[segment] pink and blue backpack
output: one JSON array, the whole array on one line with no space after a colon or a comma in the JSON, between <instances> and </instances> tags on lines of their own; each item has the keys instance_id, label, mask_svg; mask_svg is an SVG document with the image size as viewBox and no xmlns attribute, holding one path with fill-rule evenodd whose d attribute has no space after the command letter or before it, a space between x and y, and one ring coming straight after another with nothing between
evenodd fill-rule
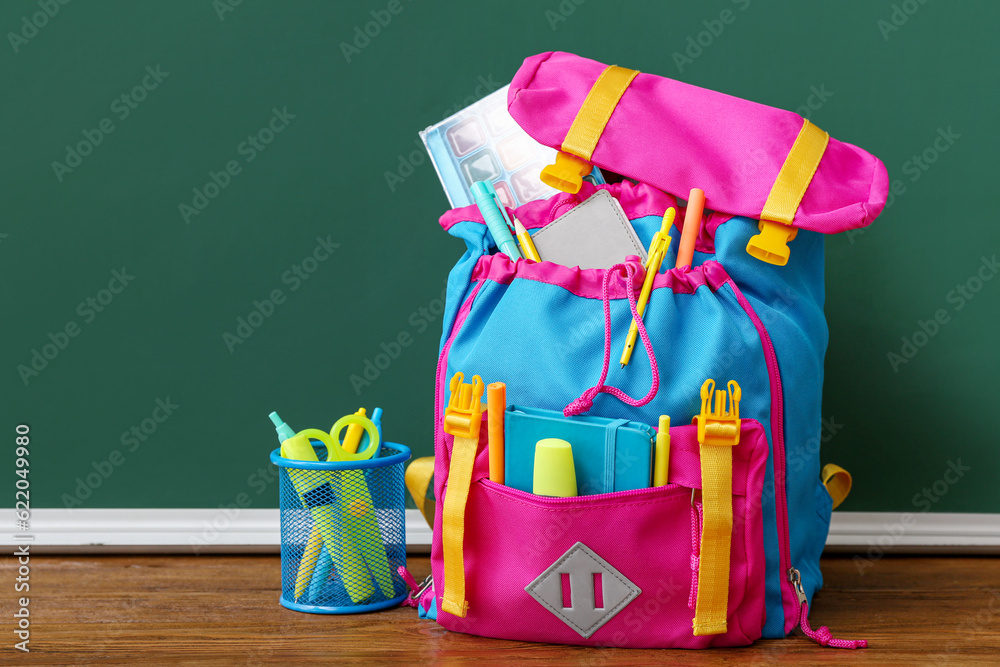
<instances>
[{"instance_id":1,"label":"pink and blue backpack","mask_svg":"<svg viewBox=\"0 0 1000 667\"><path fill-rule=\"evenodd\" d=\"M806 616L814 593L823 585L819 565L833 507L849 490L849 475L835 466L820 467L821 392L828 331L824 313L824 235L869 225L885 205L888 181L883 162L858 147L838 141L798 115L671 80L554 51L527 58L510 85L507 108L519 125L538 142L561 151L551 174L567 191L510 211L530 231L540 229L602 189L618 201L644 248L649 245L668 207L678 208L669 256L675 256L684 216L676 198L697 187L708 197L691 267L668 268L655 277L633 361L624 369L617 362L645 275L642 261L633 256L605 271L511 258L499 251L476 205L450 210L439 221L446 232L465 241L467 250L450 272L436 380L432 584L419 596L419 609L449 630L490 637L594 646L699 648L750 644L758 638L782 638L798 626L820 644L857 649L865 642L833 639L827 629L811 630ZM506 383L508 399L521 405L607 419L608 464L629 465L615 456L613 431L626 421L655 425L660 414L673 416L667 485L567 498L542 497L489 481L487 412L470 445L442 427L451 377L457 373ZM699 434L700 388L708 380L739 385L738 424L731 450L730 523L721 537L716 509L709 507L704 445ZM578 178L594 165L624 178L616 184L594 185Z\"/></svg>"}]
</instances>

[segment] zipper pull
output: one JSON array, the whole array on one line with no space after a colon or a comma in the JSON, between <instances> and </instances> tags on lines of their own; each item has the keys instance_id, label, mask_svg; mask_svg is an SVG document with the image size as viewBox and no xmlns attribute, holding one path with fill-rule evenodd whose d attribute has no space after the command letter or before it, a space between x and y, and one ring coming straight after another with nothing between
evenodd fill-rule
<instances>
[{"instance_id":1,"label":"zipper pull","mask_svg":"<svg viewBox=\"0 0 1000 667\"><path fill-rule=\"evenodd\" d=\"M806 636L821 645L836 648L853 649L864 648L868 646L867 640L847 640L837 639L833 637L828 627L822 626L815 631L809 626L808 619L809 605L802 584L800 572L792 566L788 572L788 580L792 583L800 603L798 624Z\"/></svg>"},{"instance_id":2,"label":"zipper pull","mask_svg":"<svg viewBox=\"0 0 1000 667\"><path fill-rule=\"evenodd\" d=\"M401 566L396 569L397 571L411 589L411 591L406 600L402 602L402 606L408 606L417 607L424 593L433 583L432 575L430 574L418 585L416 581L405 567Z\"/></svg>"},{"instance_id":3,"label":"zipper pull","mask_svg":"<svg viewBox=\"0 0 1000 667\"><path fill-rule=\"evenodd\" d=\"M804 589L802 585L801 576L800 572L796 568L792 567L789 570L788 575L789 581L792 583L799 600L800 605L807 603L807 597L804 592Z\"/></svg>"}]
</instances>

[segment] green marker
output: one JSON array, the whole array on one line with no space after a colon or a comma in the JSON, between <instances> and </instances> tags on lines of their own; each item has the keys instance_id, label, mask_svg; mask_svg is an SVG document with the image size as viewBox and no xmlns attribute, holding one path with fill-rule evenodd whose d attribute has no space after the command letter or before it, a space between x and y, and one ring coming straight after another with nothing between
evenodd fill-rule
<instances>
[{"instance_id":1,"label":"green marker","mask_svg":"<svg viewBox=\"0 0 1000 667\"><path fill-rule=\"evenodd\" d=\"M274 425L275 425L279 440L279 442L283 442L288 439L294 436L295 432L282 420L276 412L272 412L268 415Z\"/></svg>"},{"instance_id":2,"label":"green marker","mask_svg":"<svg viewBox=\"0 0 1000 667\"><path fill-rule=\"evenodd\" d=\"M321 582L325 582L329 572L329 567L332 561L329 552L322 549L324 545L328 551L332 546L326 544L319 526L314 526L311 533L297 572L294 594L296 602L302 595L312 580L316 580L316 575L322 571ZM268 415L275 427L281 447L281 457L300 460L319 461L309 440L293 439L296 433L279 416L275 411ZM286 469L297 488L302 483L299 479L303 471Z\"/></svg>"},{"instance_id":3,"label":"green marker","mask_svg":"<svg viewBox=\"0 0 1000 667\"><path fill-rule=\"evenodd\" d=\"M281 447L280 452L282 457L294 460L318 461L314 448L308 438L297 437L294 431L280 418L276 412L272 412L269 416L276 429Z\"/></svg>"}]
</instances>

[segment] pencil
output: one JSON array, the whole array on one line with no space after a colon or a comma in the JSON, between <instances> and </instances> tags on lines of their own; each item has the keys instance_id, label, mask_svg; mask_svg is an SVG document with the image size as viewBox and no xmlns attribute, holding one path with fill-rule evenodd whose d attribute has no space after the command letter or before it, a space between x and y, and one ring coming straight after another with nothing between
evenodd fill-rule
<instances>
[{"instance_id":1,"label":"pencil","mask_svg":"<svg viewBox=\"0 0 1000 667\"><path fill-rule=\"evenodd\" d=\"M528 231L519 220L514 219L515 232L523 254L527 258L537 262L542 261Z\"/></svg>"}]
</instances>

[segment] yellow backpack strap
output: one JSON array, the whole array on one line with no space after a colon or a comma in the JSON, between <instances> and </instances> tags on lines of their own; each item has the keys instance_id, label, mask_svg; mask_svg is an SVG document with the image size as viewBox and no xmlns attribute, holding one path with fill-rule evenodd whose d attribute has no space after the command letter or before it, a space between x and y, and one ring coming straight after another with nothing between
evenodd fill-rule
<instances>
[{"instance_id":1,"label":"yellow backpack strap","mask_svg":"<svg viewBox=\"0 0 1000 667\"><path fill-rule=\"evenodd\" d=\"M824 466L821 471L821 479L833 501L832 509L836 509L846 498L849 494L852 486L852 478L849 472L841 467L831 463Z\"/></svg>"},{"instance_id":2,"label":"yellow backpack strap","mask_svg":"<svg viewBox=\"0 0 1000 667\"><path fill-rule=\"evenodd\" d=\"M757 259L780 266L787 264L790 252L787 243L795 238L797 230L791 226L796 212L813 177L828 144L830 135L804 118L803 125L782 166L761 212L759 227L760 233L750 239L746 248L748 253Z\"/></svg>"},{"instance_id":3,"label":"yellow backpack strap","mask_svg":"<svg viewBox=\"0 0 1000 667\"><path fill-rule=\"evenodd\" d=\"M582 185L582 178L593 169L589 161L610 118L625 91L639 71L611 65L604 70L592 87L580 108L562 144L555 163L544 168L540 176L541 180L550 186L569 193L577 193Z\"/></svg>"},{"instance_id":4,"label":"yellow backpack strap","mask_svg":"<svg viewBox=\"0 0 1000 667\"><path fill-rule=\"evenodd\" d=\"M435 502L433 495L429 493L434 473L434 457L422 457L413 461L407 468L405 474L405 484L411 495L417 508L430 526L433 527L434 519Z\"/></svg>"},{"instance_id":5,"label":"yellow backpack strap","mask_svg":"<svg viewBox=\"0 0 1000 667\"><path fill-rule=\"evenodd\" d=\"M463 384L463 373L456 373L450 384L451 395L444 416L444 431L454 436L442 517L444 568L444 586L441 609L456 616L465 617L468 610L468 603L465 596L464 540L465 512L478 444L482 410L481 399L485 385L479 376L474 376L472 384Z\"/></svg>"},{"instance_id":6,"label":"yellow backpack strap","mask_svg":"<svg viewBox=\"0 0 1000 667\"><path fill-rule=\"evenodd\" d=\"M700 415L696 418L700 451L703 512L703 524L700 551L695 615L693 621L694 636L721 634L727 632L727 616L731 541L733 521L732 500L732 449L740 442L739 401L742 393L736 381L729 382L729 409L726 408L727 391L714 392L715 384L710 378L703 385L701 391L702 406Z\"/></svg>"}]
</instances>

